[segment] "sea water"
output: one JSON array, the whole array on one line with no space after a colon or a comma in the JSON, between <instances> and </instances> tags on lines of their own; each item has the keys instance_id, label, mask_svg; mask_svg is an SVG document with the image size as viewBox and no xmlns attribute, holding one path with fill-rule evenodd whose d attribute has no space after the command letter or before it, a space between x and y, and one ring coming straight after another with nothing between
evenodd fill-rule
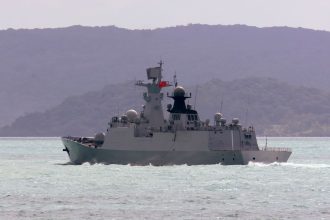
<instances>
[{"instance_id":1,"label":"sea water","mask_svg":"<svg viewBox=\"0 0 330 220\"><path fill-rule=\"evenodd\" d=\"M232 166L212 165L189 166L185 165L156 167L152 166L106 165L99 164L67 165L69 160L59 138L0 138L0 219L109 219L330 219L330 138L268 138L268 146L290 147L294 152L287 163L275 163L267 165L259 163L252 163L243 166L239 165ZM265 145L265 138L259 138L259 145Z\"/></svg>"}]
</instances>

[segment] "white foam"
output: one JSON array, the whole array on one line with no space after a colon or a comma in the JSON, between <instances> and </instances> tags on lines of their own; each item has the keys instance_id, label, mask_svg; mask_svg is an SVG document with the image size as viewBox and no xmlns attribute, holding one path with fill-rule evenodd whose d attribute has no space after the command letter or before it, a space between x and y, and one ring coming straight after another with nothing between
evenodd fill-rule
<instances>
[{"instance_id":1,"label":"white foam","mask_svg":"<svg viewBox=\"0 0 330 220\"><path fill-rule=\"evenodd\" d=\"M286 167L301 168L330 168L330 164L309 164L291 163L280 163L276 162L268 164L257 162L249 162L248 166L257 167L267 167L282 166Z\"/></svg>"},{"instance_id":2,"label":"white foam","mask_svg":"<svg viewBox=\"0 0 330 220\"><path fill-rule=\"evenodd\" d=\"M307 164L291 163L281 163L281 166L295 167L310 168L330 168L330 164Z\"/></svg>"}]
</instances>

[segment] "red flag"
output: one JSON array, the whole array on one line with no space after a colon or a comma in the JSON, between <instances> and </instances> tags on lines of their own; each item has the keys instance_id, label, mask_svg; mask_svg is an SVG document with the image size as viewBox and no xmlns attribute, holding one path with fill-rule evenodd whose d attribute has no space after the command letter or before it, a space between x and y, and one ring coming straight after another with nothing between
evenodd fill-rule
<instances>
[{"instance_id":1,"label":"red flag","mask_svg":"<svg viewBox=\"0 0 330 220\"><path fill-rule=\"evenodd\" d=\"M159 84L160 89L161 88L169 86L169 83L166 81L160 81Z\"/></svg>"}]
</instances>

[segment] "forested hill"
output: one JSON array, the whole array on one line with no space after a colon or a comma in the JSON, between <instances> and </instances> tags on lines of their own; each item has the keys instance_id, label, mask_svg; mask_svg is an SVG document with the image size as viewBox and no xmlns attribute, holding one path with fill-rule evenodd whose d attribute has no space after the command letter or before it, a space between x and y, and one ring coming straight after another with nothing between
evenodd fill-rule
<instances>
[{"instance_id":1,"label":"forested hill","mask_svg":"<svg viewBox=\"0 0 330 220\"><path fill-rule=\"evenodd\" d=\"M0 127L13 121L18 117L33 112L49 109L59 104L67 97L101 89L106 85L124 82L128 80L139 79L147 67L155 65L162 58L165 62L164 69L167 74L172 75L176 71L180 80L186 84L204 83L214 78L219 78L223 80L231 80L250 76L265 77L272 77L291 84L309 86L329 91L330 51L330 32L287 27L259 28L240 25L227 26L215 25L190 25L150 30L129 30L111 26L107 27L87 27L75 26L66 28L23 30L0 30Z\"/></svg>"},{"instance_id":2,"label":"forested hill","mask_svg":"<svg viewBox=\"0 0 330 220\"><path fill-rule=\"evenodd\" d=\"M215 79L199 85L186 88L187 92L192 92L193 96L189 101L199 112L202 119L208 118L213 120L214 113L221 110L228 121L237 116L243 125L252 125L256 128L258 136L330 136L329 122L330 118L330 94L317 89L308 88L300 86L293 86L271 78L250 77L231 81L224 81ZM99 91L89 92L83 95L68 98L59 105L42 113L33 113L19 118L10 126L6 126L0 130L0 136L52 136L75 135L93 135L97 132L104 131L112 116L116 114L122 114L128 109L133 108L139 111L144 103L142 96L143 89L133 86L133 81L120 84L108 85ZM173 101L169 98L165 98L164 105ZM197 92L196 105L194 100Z\"/></svg>"}]
</instances>

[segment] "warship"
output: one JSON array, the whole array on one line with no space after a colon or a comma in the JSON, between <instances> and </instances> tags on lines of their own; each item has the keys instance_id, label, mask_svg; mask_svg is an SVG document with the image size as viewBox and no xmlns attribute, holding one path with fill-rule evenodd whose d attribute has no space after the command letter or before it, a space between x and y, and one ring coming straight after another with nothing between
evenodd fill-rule
<instances>
[{"instance_id":1,"label":"warship","mask_svg":"<svg viewBox=\"0 0 330 220\"><path fill-rule=\"evenodd\" d=\"M76 164L88 163L147 165L177 165L181 164L194 165L219 164L228 165L243 165L253 162L271 163L276 162L286 162L292 153L290 148L258 147L255 130L252 126L245 128L239 123L239 119L235 118L228 123L220 112L215 113L212 125L209 120L202 121L199 117L198 112L185 102L191 97L191 93L187 93L183 87L178 85L175 79L173 83L162 80L162 61L158 67L147 68L147 82L137 80L136 85L147 88L143 95L145 103L139 113L135 110L131 109L122 115L113 116L105 133L98 133L93 137L61 137L65 148L63 149L69 156L71 163ZM167 104L167 110L169 117L165 120L162 104L164 97L163 89L173 85L173 91L165 97L174 100L173 104Z\"/></svg>"}]
</instances>

